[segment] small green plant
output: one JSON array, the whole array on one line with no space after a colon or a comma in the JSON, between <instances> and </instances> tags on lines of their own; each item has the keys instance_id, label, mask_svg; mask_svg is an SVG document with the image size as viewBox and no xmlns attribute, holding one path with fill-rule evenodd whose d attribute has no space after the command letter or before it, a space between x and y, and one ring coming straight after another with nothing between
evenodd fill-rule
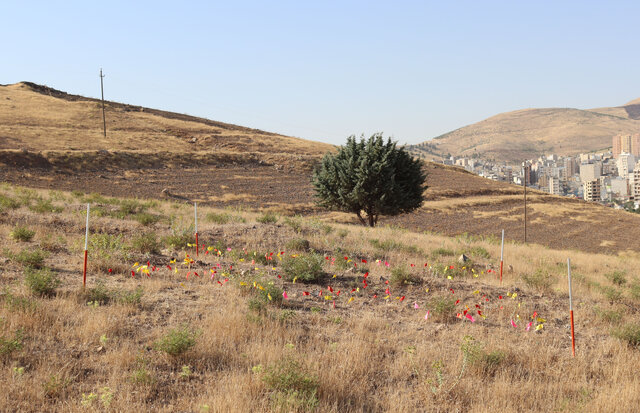
<instances>
[{"instance_id":1,"label":"small green plant","mask_svg":"<svg viewBox=\"0 0 640 413\"><path fill-rule=\"evenodd\" d=\"M296 411L301 409L304 411L310 411L316 409L318 402L317 395L318 381L317 377L309 373L306 367L291 357L286 357L277 362L264 368L262 375L262 379L265 384L272 392L271 398L276 410L285 411Z\"/></svg>"},{"instance_id":2,"label":"small green plant","mask_svg":"<svg viewBox=\"0 0 640 413\"><path fill-rule=\"evenodd\" d=\"M112 300L113 292L106 287L102 281L98 281L94 287L87 290L84 296L85 301L92 303L97 306L106 304Z\"/></svg>"},{"instance_id":3,"label":"small green plant","mask_svg":"<svg viewBox=\"0 0 640 413\"><path fill-rule=\"evenodd\" d=\"M13 367L12 370L12 374L14 378L18 378L22 376L24 373L24 367Z\"/></svg>"},{"instance_id":4,"label":"small green plant","mask_svg":"<svg viewBox=\"0 0 640 413\"><path fill-rule=\"evenodd\" d=\"M27 242L31 241L35 234L35 231L31 230L25 226L16 225L10 233L10 237L15 240L21 242Z\"/></svg>"},{"instance_id":5,"label":"small green plant","mask_svg":"<svg viewBox=\"0 0 640 413\"><path fill-rule=\"evenodd\" d=\"M640 324L628 324L613 330L612 335L617 338L628 343L631 347L640 348Z\"/></svg>"},{"instance_id":6,"label":"small green plant","mask_svg":"<svg viewBox=\"0 0 640 413\"><path fill-rule=\"evenodd\" d=\"M483 371L486 375L493 375L504 362L507 356L503 351L496 350L491 352L483 354L481 358L481 367Z\"/></svg>"},{"instance_id":7,"label":"small green plant","mask_svg":"<svg viewBox=\"0 0 640 413\"><path fill-rule=\"evenodd\" d=\"M136 363L135 367L130 376L130 381L134 384L147 386L151 385L155 383L155 378L149 370L148 367L148 362L143 355L139 355L136 359Z\"/></svg>"},{"instance_id":8,"label":"small green plant","mask_svg":"<svg viewBox=\"0 0 640 413\"><path fill-rule=\"evenodd\" d=\"M51 200L39 198L36 201L35 205L30 205L29 208L31 210L38 213L57 213L62 212L63 208L62 207L54 206Z\"/></svg>"},{"instance_id":9,"label":"small green plant","mask_svg":"<svg viewBox=\"0 0 640 413\"><path fill-rule=\"evenodd\" d=\"M487 259L491 258L491 256L489 252L484 248L480 246L477 246L473 247L468 251L469 255L473 256L474 257Z\"/></svg>"},{"instance_id":10,"label":"small green plant","mask_svg":"<svg viewBox=\"0 0 640 413\"><path fill-rule=\"evenodd\" d=\"M595 306L594 311L599 318L606 322L611 324L615 324L619 323L622 319L623 315L623 311L613 309L609 310L605 309L601 309L597 306Z\"/></svg>"},{"instance_id":11,"label":"small green plant","mask_svg":"<svg viewBox=\"0 0 640 413\"><path fill-rule=\"evenodd\" d=\"M106 335L107 334L102 334L99 340L101 345L104 347L106 346L109 340Z\"/></svg>"},{"instance_id":12,"label":"small green plant","mask_svg":"<svg viewBox=\"0 0 640 413\"><path fill-rule=\"evenodd\" d=\"M300 218L296 217L293 218L287 217L284 220L284 224L292 228L293 231L299 234L303 232L305 228L304 227Z\"/></svg>"},{"instance_id":13,"label":"small green plant","mask_svg":"<svg viewBox=\"0 0 640 413\"><path fill-rule=\"evenodd\" d=\"M273 224L277 223L278 219L278 218L275 214L267 212L257 218L256 219L257 222L264 224Z\"/></svg>"},{"instance_id":14,"label":"small green plant","mask_svg":"<svg viewBox=\"0 0 640 413\"><path fill-rule=\"evenodd\" d=\"M35 249L31 250L27 249L24 249L13 257L14 260L25 267L38 268L42 268L44 264L44 261L47 255L45 252L40 249Z\"/></svg>"},{"instance_id":15,"label":"small green plant","mask_svg":"<svg viewBox=\"0 0 640 413\"><path fill-rule=\"evenodd\" d=\"M216 213L211 212L206 214L205 219L208 222L221 225L226 224L232 221L232 217L230 214L226 213L220 213L222 214Z\"/></svg>"},{"instance_id":16,"label":"small green plant","mask_svg":"<svg viewBox=\"0 0 640 413\"><path fill-rule=\"evenodd\" d=\"M190 366L186 365L183 365L182 368L180 375L181 378L183 379L187 379L192 375L192 371Z\"/></svg>"},{"instance_id":17,"label":"small green plant","mask_svg":"<svg viewBox=\"0 0 640 413\"><path fill-rule=\"evenodd\" d=\"M528 286L541 291L549 291L554 284L556 280L555 275L551 273L548 269L544 268L539 268L532 274L522 274L521 277L524 282Z\"/></svg>"},{"instance_id":18,"label":"small green plant","mask_svg":"<svg viewBox=\"0 0 640 413\"><path fill-rule=\"evenodd\" d=\"M129 305L134 306L138 306L141 304L144 291L142 287L138 286L135 290L131 291L120 291L114 294L116 301L121 304Z\"/></svg>"},{"instance_id":19,"label":"small green plant","mask_svg":"<svg viewBox=\"0 0 640 413\"><path fill-rule=\"evenodd\" d=\"M618 286L622 286L627 283L626 274L624 271L615 271L604 275L606 278L610 280L613 284Z\"/></svg>"},{"instance_id":20,"label":"small green plant","mask_svg":"<svg viewBox=\"0 0 640 413\"><path fill-rule=\"evenodd\" d=\"M308 251L310 248L310 244L308 240L303 238L293 238L286 243L285 246L287 250L298 251Z\"/></svg>"},{"instance_id":21,"label":"small green plant","mask_svg":"<svg viewBox=\"0 0 640 413\"><path fill-rule=\"evenodd\" d=\"M391 284L395 286L409 285L418 284L421 280L419 276L410 272L406 268L402 267L394 267L391 271L391 275L390 280Z\"/></svg>"},{"instance_id":22,"label":"small green plant","mask_svg":"<svg viewBox=\"0 0 640 413\"><path fill-rule=\"evenodd\" d=\"M349 231L345 229L340 229L337 233L338 237L339 237L343 239L349 234Z\"/></svg>"},{"instance_id":23,"label":"small green plant","mask_svg":"<svg viewBox=\"0 0 640 413\"><path fill-rule=\"evenodd\" d=\"M51 375L43 384L43 389L46 396L50 398L56 398L62 395L71 382L71 380L65 377L61 377L57 375Z\"/></svg>"},{"instance_id":24,"label":"small green plant","mask_svg":"<svg viewBox=\"0 0 640 413\"><path fill-rule=\"evenodd\" d=\"M90 407L93 403L94 401L98 399L98 395L92 392L88 394L82 393L82 398L81 405L86 408Z\"/></svg>"},{"instance_id":25,"label":"small green plant","mask_svg":"<svg viewBox=\"0 0 640 413\"><path fill-rule=\"evenodd\" d=\"M460 348L462 355L462 363L460 371L458 375L448 387L444 388L447 381L444 374L444 363L440 360L434 362L432 366L436 380L436 385L430 387L433 393L439 393L443 391L448 392L452 390L459 382L469 366L483 357L482 344L475 341L473 337L469 335L463 336L463 339Z\"/></svg>"},{"instance_id":26,"label":"small green plant","mask_svg":"<svg viewBox=\"0 0 640 413\"><path fill-rule=\"evenodd\" d=\"M61 282L55 273L51 270L47 268L38 269L27 267L25 270L25 283L31 292L35 295L44 297L45 296L51 296L55 295L56 288L61 284Z\"/></svg>"},{"instance_id":27,"label":"small green plant","mask_svg":"<svg viewBox=\"0 0 640 413\"><path fill-rule=\"evenodd\" d=\"M12 198L2 194L0 194L0 210L7 209L16 209L20 207L20 203Z\"/></svg>"},{"instance_id":28,"label":"small green plant","mask_svg":"<svg viewBox=\"0 0 640 413\"><path fill-rule=\"evenodd\" d=\"M157 236L155 232L148 232L150 233L141 234L132 239L132 248L136 251L145 254L159 254L161 249L161 244L158 240Z\"/></svg>"},{"instance_id":29,"label":"small green plant","mask_svg":"<svg viewBox=\"0 0 640 413\"><path fill-rule=\"evenodd\" d=\"M440 256L454 256L455 252L452 250L441 247L436 249L432 251L432 255L435 259L436 258Z\"/></svg>"},{"instance_id":30,"label":"small green plant","mask_svg":"<svg viewBox=\"0 0 640 413\"><path fill-rule=\"evenodd\" d=\"M318 307L314 307L316 306L310 308L311 313L318 313L322 312L322 308Z\"/></svg>"},{"instance_id":31,"label":"small green plant","mask_svg":"<svg viewBox=\"0 0 640 413\"><path fill-rule=\"evenodd\" d=\"M142 225L145 226L150 226L155 224L160 221L161 217L159 215L153 214L146 212L145 212L134 215L134 219Z\"/></svg>"},{"instance_id":32,"label":"small green plant","mask_svg":"<svg viewBox=\"0 0 640 413\"><path fill-rule=\"evenodd\" d=\"M0 356L5 356L9 355L14 352L22 349L24 336L22 330L18 329L14 334L12 338L6 335L0 335Z\"/></svg>"},{"instance_id":33,"label":"small green plant","mask_svg":"<svg viewBox=\"0 0 640 413\"><path fill-rule=\"evenodd\" d=\"M434 317L442 321L448 321L454 318L455 306L455 302L452 298L442 297L436 297L431 300L430 305Z\"/></svg>"},{"instance_id":34,"label":"small green plant","mask_svg":"<svg viewBox=\"0 0 640 413\"><path fill-rule=\"evenodd\" d=\"M171 227L171 234L167 236L163 239L165 246L170 248L177 249L183 249L187 247L187 244L195 243L195 235L193 225L185 228Z\"/></svg>"},{"instance_id":35,"label":"small green plant","mask_svg":"<svg viewBox=\"0 0 640 413\"><path fill-rule=\"evenodd\" d=\"M159 351L162 351L172 356L178 356L183 354L195 346L198 333L187 326L183 326L183 327L171 330L154 344L154 348Z\"/></svg>"},{"instance_id":36,"label":"small green plant","mask_svg":"<svg viewBox=\"0 0 640 413\"><path fill-rule=\"evenodd\" d=\"M321 255L313 253L301 254L297 256L287 256L283 261L282 267L286 278L289 281L293 281L294 278L301 282L311 282L315 281L323 275L322 264L323 266L324 259Z\"/></svg>"},{"instance_id":37,"label":"small green plant","mask_svg":"<svg viewBox=\"0 0 640 413\"><path fill-rule=\"evenodd\" d=\"M604 286L606 287L602 287L601 291L603 295L608 299L611 304L614 304L620 302L622 298L622 292L618 289L614 287L608 286Z\"/></svg>"}]
</instances>

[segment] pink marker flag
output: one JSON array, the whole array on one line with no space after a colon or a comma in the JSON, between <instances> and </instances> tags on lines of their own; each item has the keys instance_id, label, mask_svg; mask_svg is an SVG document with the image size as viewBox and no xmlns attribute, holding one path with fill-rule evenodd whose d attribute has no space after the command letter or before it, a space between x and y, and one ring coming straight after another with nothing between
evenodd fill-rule
<instances>
[{"instance_id":1,"label":"pink marker flag","mask_svg":"<svg viewBox=\"0 0 640 413\"><path fill-rule=\"evenodd\" d=\"M511 320L511 325L515 328L517 328L517 326L513 320Z\"/></svg>"},{"instance_id":2,"label":"pink marker flag","mask_svg":"<svg viewBox=\"0 0 640 413\"><path fill-rule=\"evenodd\" d=\"M284 299L288 299L289 298L285 290L283 293L283 295L282 293Z\"/></svg>"},{"instance_id":3,"label":"pink marker flag","mask_svg":"<svg viewBox=\"0 0 640 413\"><path fill-rule=\"evenodd\" d=\"M529 331L532 325L532 322L529 322L526 328L526 331Z\"/></svg>"},{"instance_id":4,"label":"pink marker flag","mask_svg":"<svg viewBox=\"0 0 640 413\"><path fill-rule=\"evenodd\" d=\"M415 309L419 309L420 308L418 304L416 303L418 302L414 302L414 307Z\"/></svg>"},{"instance_id":5,"label":"pink marker flag","mask_svg":"<svg viewBox=\"0 0 640 413\"><path fill-rule=\"evenodd\" d=\"M475 320L471 315L472 314L467 313L466 316L466 318L470 320L472 323L476 321Z\"/></svg>"},{"instance_id":6,"label":"pink marker flag","mask_svg":"<svg viewBox=\"0 0 640 413\"><path fill-rule=\"evenodd\" d=\"M426 320L428 320L429 314L429 310L428 310L424 318Z\"/></svg>"}]
</instances>

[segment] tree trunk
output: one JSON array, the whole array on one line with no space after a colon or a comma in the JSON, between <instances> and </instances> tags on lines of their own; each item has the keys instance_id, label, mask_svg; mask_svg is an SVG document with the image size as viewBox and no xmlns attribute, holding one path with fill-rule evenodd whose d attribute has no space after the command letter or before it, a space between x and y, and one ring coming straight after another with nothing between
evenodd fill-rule
<instances>
[{"instance_id":1,"label":"tree trunk","mask_svg":"<svg viewBox=\"0 0 640 413\"><path fill-rule=\"evenodd\" d=\"M356 213L359 219L362 224L362 225L366 226L367 224L367 223L363 217L362 218L361 211L357 211Z\"/></svg>"}]
</instances>

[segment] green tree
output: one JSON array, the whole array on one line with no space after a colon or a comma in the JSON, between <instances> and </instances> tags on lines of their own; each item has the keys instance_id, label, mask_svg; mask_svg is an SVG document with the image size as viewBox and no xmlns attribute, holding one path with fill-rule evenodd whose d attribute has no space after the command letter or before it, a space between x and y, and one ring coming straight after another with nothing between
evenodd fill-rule
<instances>
[{"instance_id":1,"label":"green tree","mask_svg":"<svg viewBox=\"0 0 640 413\"><path fill-rule=\"evenodd\" d=\"M410 212L420 207L423 201L423 193L426 188L425 183L426 176L421 167L421 163L402 148L397 148L396 143L388 139L385 143L382 134L375 134L366 140L362 135L358 143L355 136L348 137L345 145L339 148L336 154L329 153L324 156L320 165L314 170L313 183L318 201L318 205L332 210L355 213L363 225L375 226L380 215L394 216L403 213Z\"/></svg>"}]
</instances>

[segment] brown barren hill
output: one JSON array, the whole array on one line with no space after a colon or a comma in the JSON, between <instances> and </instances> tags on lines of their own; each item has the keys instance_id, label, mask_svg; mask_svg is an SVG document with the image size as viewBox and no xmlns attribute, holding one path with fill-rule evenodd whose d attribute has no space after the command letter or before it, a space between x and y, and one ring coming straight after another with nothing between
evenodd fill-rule
<instances>
[{"instance_id":1,"label":"brown barren hill","mask_svg":"<svg viewBox=\"0 0 640 413\"><path fill-rule=\"evenodd\" d=\"M611 147L611 138L618 133L640 133L640 105L635 100L622 107L601 108L588 110L565 108L524 109L500 114L471 125L463 127L435 138L427 142L433 151L441 155L449 153L458 156L479 156L486 159L515 162L533 158L546 153L555 153L565 155L571 155L605 149ZM415 145L411 147L419 154L423 145ZM428 158L432 155L425 153Z\"/></svg>"},{"instance_id":2,"label":"brown barren hill","mask_svg":"<svg viewBox=\"0 0 640 413\"><path fill-rule=\"evenodd\" d=\"M316 206L311 181L311 168L332 146L202 119L110 102L109 115L115 137L107 149L101 149L100 111L96 101L26 84L0 87L0 117L9 121L0 125L3 148L0 152L0 181L31 187L86 192L112 196L167 199L223 207L244 208L290 215L299 214L329 221L356 224L355 215L323 211ZM450 236L466 234L483 237L498 237L501 229L505 229L507 240L523 241L524 211L521 187L485 179L461 169L433 163L425 163L428 187L423 207L414 213L393 217L383 217L381 224L399 226L417 232L434 232ZM577 200L531 191L528 198L528 241L554 248L610 253L640 249L640 240L635 229L640 227L640 216ZM167 132L173 126L180 136Z\"/></svg>"}]
</instances>

